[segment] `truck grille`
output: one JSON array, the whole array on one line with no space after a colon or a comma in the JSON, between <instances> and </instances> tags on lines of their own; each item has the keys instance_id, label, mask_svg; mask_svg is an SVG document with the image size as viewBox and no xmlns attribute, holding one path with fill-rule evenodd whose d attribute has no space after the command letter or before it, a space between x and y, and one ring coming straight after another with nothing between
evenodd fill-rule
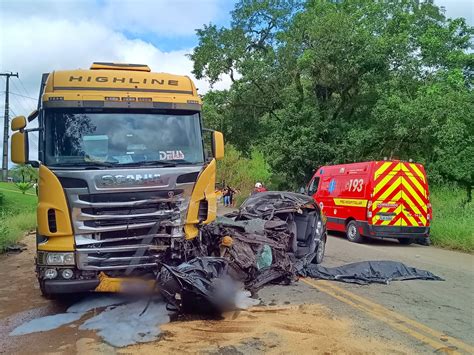
<instances>
[{"instance_id":1,"label":"truck grille","mask_svg":"<svg viewBox=\"0 0 474 355\"><path fill-rule=\"evenodd\" d=\"M174 241L184 237L183 231L184 215L187 210L188 201L184 197L183 190L160 190L156 191L96 194L68 193L76 241L78 268L84 270L121 270L129 268L136 269L145 269L156 265L156 260L173 245Z\"/></svg>"}]
</instances>

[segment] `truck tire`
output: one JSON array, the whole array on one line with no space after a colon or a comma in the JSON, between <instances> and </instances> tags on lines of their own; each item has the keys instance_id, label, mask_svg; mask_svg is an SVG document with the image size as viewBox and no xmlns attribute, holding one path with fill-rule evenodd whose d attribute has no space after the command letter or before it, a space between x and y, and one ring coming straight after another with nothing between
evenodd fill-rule
<instances>
[{"instance_id":1,"label":"truck tire","mask_svg":"<svg viewBox=\"0 0 474 355\"><path fill-rule=\"evenodd\" d=\"M346 235L348 240L352 242L358 243L362 243L364 239L363 238L360 234L358 229L357 226L356 221L352 220L346 225Z\"/></svg>"},{"instance_id":2,"label":"truck tire","mask_svg":"<svg viewBox=\"0 0 474 355\"><path fill-rule=\"evenodd\" d=\"M323 237L318 244L318 245L315 251L316 253L316 255L311 262L311 263L316 264L321 264L324 258L326 241L326 237L324 235Z\"/></svg>"}]
</instances>

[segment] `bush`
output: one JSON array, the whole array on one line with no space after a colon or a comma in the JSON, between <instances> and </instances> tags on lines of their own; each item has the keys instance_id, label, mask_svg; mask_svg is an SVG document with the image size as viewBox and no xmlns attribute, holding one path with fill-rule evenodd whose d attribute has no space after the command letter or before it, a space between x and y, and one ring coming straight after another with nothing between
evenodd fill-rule
<instances>
[{"instance_id":1,"label":"bush","mask_svg":"<svg viewBox=\"0 0 474 355\"><path fill-rule=\"evenodd\" d=\"M263 154L254 148L251 152L250 157L245 157L233 146L229 144L226 144L225 151L225 156L223 160L218 162L217 173L217 182L223 185L228 185L238 191L237 197L237 205L247 198L253 189L256 182L261 182L265 184L269 184L271 175L269 166L265 160Z\"/></svg>"},{"instance_id":2,"label":"bush","mask_svg":"<svg viewBox=\"0 0 474 355\"><path fill-rule=\"evenodd\" d=\"M474 251L474 230L473 226L474 206L474 202L466 203L465 198L465 190L454 187L436 187L432 189L430 198L433 208L433 221L431 227L431 239L434 245L470 252Z\"/></svg>"},{"instance_id":3,"label":"bush","mask_svg":"<svg viewBox=\"0 0 474 355\"><path fill-rule=\"evenodd\" d=\"M36 225L36 212L23 212L19 214L15 214L11 212L0 211L0 219L2 222L0 225L0 252L5 251L8 246L13 244L17 242L20 237L27 231L34 229Z\"/></svg>"},{"instance_id":4,"label":"bush","mask_svg":"<svg viewBox=\"0 0 474 355\"><path fill-rule=\"evenodd\" d=\"M1 191L0 193L0 208L1 208L4 202L5 198L4 199L4 195Z\"/></svg>"},{"instance_id":5,"label":"bush","mask_svg":"<svg viewBox=\"0 0 474 355\"><path fill-rule=\"evenodd\" d=\"M19 182L14 184L16 185L15 186L24 194L33 187L33 183L29 182Z\"/></svg>"},{"instance_id":6,"label":"bush","mask_svg":"<svg viewBox=\"0 0 474 355\"><path fill-rule=\"evenodd\" d=\"M0 210L0 219L2 222L0 225L0 252L8 245L2 241L8 241L9 229L6 224L7 213L3 211Z\"/></svg>"}]
</instances>

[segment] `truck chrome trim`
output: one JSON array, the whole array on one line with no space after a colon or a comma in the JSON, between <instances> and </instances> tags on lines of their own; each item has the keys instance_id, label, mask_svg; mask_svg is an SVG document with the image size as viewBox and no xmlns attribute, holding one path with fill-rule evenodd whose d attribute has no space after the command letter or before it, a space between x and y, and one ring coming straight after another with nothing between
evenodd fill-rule
<instances>
[{"instance_id":1,"label":"truck chrome trim","mask_svg":"<svg viewBox=\"0 0 474 355\"><path fill-rule=\"evenodd\" d=\"M157 211L149 213L138 214L118 215L109 215L105 214L97 215L93 215L85 213L80 213L76 216L78 221L100 220L119 219L130 219L142 217L150 217L157 216L155 217L162 216L170 215L175 211L171 210L165 210L161 211Z\"/></svg>"},{"instance_id":2,"label":"truck chrome trim","mask_svg":"<svg viewBox=\"0 0 474 355\"><path fill-rule=\"evenodd\" d=\"M118 270L122 270L127 268L131 266L129 265L105 266L83 265L82 264L81 269L82 270L93 270L97 271ZM133 264L134 269L135 268L150 268L156 266L156 263L145 263L141 264L139 263L137 264Z\"/></svg>"},{"instance_id":3,"label":"truck chrome trim","mask_svg":"<svg viewBox=\"0 0 474 355\"><path fill-rule=\"evenodd\" d=\"M186 212L188 208L194 182L176 183L179 176L192 173L197 174L202 170L202 166L185 166L181 167L124 169L76 170L56 170L55 174L63 178L73 178L87 181L87 188L63 188L68 202L76 247L76 265L79 270L100 271L124 270L131 267L144 269L156 266L155 260L179 240L184 240L184 227ZM154 177L143 184L132 186L101 186L101 179L103 175L143 176Z\"/></svg>"},{"instance_id":4,"label":"truck chrome trim","mask_svg":"<svg viewBox=\"0 0 474 355\"><path fill-rule=\"evenodd\" d=\"M89 239L82 236L76 236L76 245L79 246L87 245L102 244L112 243L125 241L142 240L146 238L173 238L184 237L184 233L180 234L173 235L167 234L152 234L139 236L129 237L116 238L112 238L101 240Z\"/></svg>"},{"instance_id":5,"label":"truck chrome trim","mask_svg":"<svg viewBox=\"0 0 474 355\"><path fill-rule=\"evenodd\" d=\"M117 253L129 251L133 250L134 251L138 249L166 250L167 246L162 246L150 244L137 244L135 245L126 245L114 247L80 248L77 249L77 253L80 255L83 251L87 253Z\"/></svg>"}]
</instances>

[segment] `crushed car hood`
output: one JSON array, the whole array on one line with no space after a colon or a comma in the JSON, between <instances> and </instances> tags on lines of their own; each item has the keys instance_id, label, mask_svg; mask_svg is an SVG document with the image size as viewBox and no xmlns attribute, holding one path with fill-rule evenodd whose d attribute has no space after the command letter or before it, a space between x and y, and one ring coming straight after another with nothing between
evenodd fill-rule
<instances>
[{"instance_id":1,"label":"crushed car hood","mask_svg":"<svg viewBox=\"0 0 474 355\"><path fill-rule=\"evenodd\" d=\"M241 217L254 218L271 219L275 213L284 213L299 212L304 208L317 209L317 206L313 199L309 196L291 192L269 191L254 194L245 201L240 208L238 214Z\"/></svg>"}]
</instances>

